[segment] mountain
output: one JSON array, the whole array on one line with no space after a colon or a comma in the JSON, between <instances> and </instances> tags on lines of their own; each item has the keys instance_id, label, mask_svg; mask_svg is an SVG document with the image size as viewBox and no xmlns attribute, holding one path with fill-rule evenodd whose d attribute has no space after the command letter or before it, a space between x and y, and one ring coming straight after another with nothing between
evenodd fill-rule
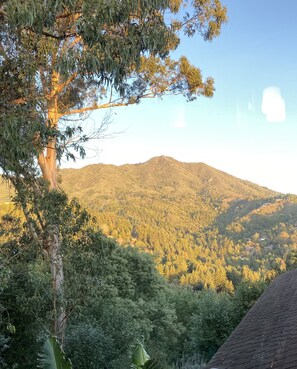
<instances>
[{"instance_id":1,"label":"mountain","mask_svg":"<svg viewBox=\"0 0 297 369\"><path fill-rule=\"evenodd\" d=\"M103 233L124 245L130 244L154 255L160 272L172 281L193 286L198 289L206 287L230 291L242 279L255 281L261 278L271 279L297 262L295 255L297 248L297 196L281 194L235 177L202 163L183 163L166 156L152 158L144 163L118 166L100 164L87 166L80 169L64 169L59 171L60 185L70 197L75 197L95 215ZM5 203L9 197L2 183L0 200Z\"/></svg>"},{"instance_id":2,"label":"mountain","mask_svg":"<svg viewBox=\"0 0 297 369\"><path fill-rule=\"evenodd\" d=\"M138 213L142 213L141 218L149 218L149 223L160 224L170 221L175 228L184 227L191 230L207 226L236 199L257 199L273 197L278 193L237 178L201 163L181 163L169 157L162 156L153 158L145 163L119 166L101 164L88 166L80 169L66 169L60 171L61 187L72 197L77 197L87 208L100 212L115 212L126 218L138 218Z\"/></svg>"},{"instance_id":3,"label":"mountain","mask_svg":"<svg viewBox=\"0 0 297 369\"><path fill-rule=\"evenodd\" d=\"M107 194L113 194L126 193L139 195L139 192L154 196L159 196L157 194L177 196L195 196L207 193L212 196L218 198L232 199L242 197L246 197L253 198L274 195L277 193L247 181L242 180L223 172L213 168L203 163L183 163L169 157L163 156L159 156L151 159L145 163L124 165L120 166L100 164L90 165L80 169L69 169L61 170L62 186L69 194L81 196L87 193L92 195L92 198L105 196Z\"/></svg>"}]
</instances>

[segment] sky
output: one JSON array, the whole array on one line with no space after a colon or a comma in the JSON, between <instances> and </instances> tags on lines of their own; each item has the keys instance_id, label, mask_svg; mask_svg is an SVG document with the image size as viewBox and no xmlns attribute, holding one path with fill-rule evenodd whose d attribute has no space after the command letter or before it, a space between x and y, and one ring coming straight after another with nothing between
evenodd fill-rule
<instances>
[{"instance_id":1,"label":"sky","mask_svg":"<svg viewBox=\"0 0 297 369\"><path fill-rule=\"evenodd\" d=\"M205 77L210 76L214 77L216 90L213 98L200 97L195 101L187 103L182 96L142 101L139 105L120 108L111 112L110 137L103 140L88 142L87 159L77 161L76 167L97 163L113 164L118 165L144 162L155 156L166 155L185 162L202 162L235 176L284 193L297 193L297 24L296 20L297 8L297 0L222 0L223 4L227 6L229 19L228 23L224 25L220 36L211 42L206 42L198 36L189 39L183 38L180 46L176 52L177 57L183 55L187 56L191 63L199 67ZM102 112L92 113L90 124L102 121ZM63 165L74 167L73 163Z\"/></svg>"}]
</instances>

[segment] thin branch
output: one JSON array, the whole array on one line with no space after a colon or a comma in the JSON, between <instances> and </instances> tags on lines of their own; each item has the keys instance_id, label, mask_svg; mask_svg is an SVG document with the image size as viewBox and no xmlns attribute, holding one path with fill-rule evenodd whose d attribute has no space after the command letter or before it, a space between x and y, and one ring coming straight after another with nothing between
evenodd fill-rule
<instances>
[{"instance_id":1,"label":"thin branch","mask_svg":"<svg viewBox=\"0 0 297 369\"><path fill-rule=\"evenodd\" d=\"M84 113L93 111L101 109L105 109L118 107L122 107L136 104L140 101L137 100L142 99L147 99L154 98L160 94L156 92L151 91L141 96L139 96L139 99L132 100L132 98L130 101L126 102L118 102L114 101L99 105L95 105L83 108L70 110L59 114L59 118L66 116ZM178 95L173 91L169 91L171 92L165 93L166 92L161 93L160 96L167 95L165 96L172 95Z\"/></svg>"},{"instance_id":2,"label":"thin branch","mask_svg":"<svg viewBox=\"0 0 297 369\"><path fill-rule=\"evenodd\" d=\"M62 122L80 122L84 121L88 119L91 113L90 111L90 114L83 116L85 117L79 118L81 117L77 118L69 118L65 116L65 117L63 116L59 118L62 119Z\"/></svg>"},{"instance_id":3,"label":"thin branch","mask_svg":"<svg viewBox=\"0 0 297 369\"><path fill-rule=\"evenodd\" d=\"M82 41L82 37L80 36L76 36L74 40L70 45L68 49L68 51L72 49L75 45L81 41Z\"/></svg>"},{"instance_id":4,"label":"thin branch","mask_svg":"<svg viewBox=\"0 0 297 369\"><path fill-rule=\"evenodd\" d=\"M52 38L60 41L69 38L77 36L77 34L75 33L76 32L67 34L68 33L63 33L63 35L55 35L46 31L42 31L41 34L44 36ZM33 28L29 27L25 27L25 29L35 34L39 34Z\"/></svg>"},{"instance_id":5,"label":"thin branch","mask_svg":"<svg viewBox=\"0 0 297 369\"><path fill-rule=\"evenodd\" d=\"M66 53L65 52L65 51L69 52L69 50L70 50L77 44L81 41L82 41L82 40L81 36L76 36L75 38L69 46L67 46L67 42L65 42L62 48L61 53L62 54Z\"/></svg>"},{"instance_id":6,"label":"thin branch","mask_svg":"<svg viewBox=\"0 0 297 369\"><path fill-rule=\"evenodd\" d=\"M57 95L58 94L64 90L73 80L77 77L78 73L73 73L70 77L69 79L64 82L59 84L56 90Z\"/></svg>"},{"instance_id":7,"label":"thin branch","mask_svg":"<svg viewBox=\"0 0 297 369\"><path fill-rule=\"evenodd\" d=\"M35 206L34 205L33 209L38 220L41 228L44 232L45 230L45 225L43 221L39 211L37 207ZM40 189L37 185L36 182L33 183L34 189L35 194L39 194L38 195L41 199L42 195Z\"/></svg>"},{"instance_id":8,"label":"thin branch","mask_svg":"<svg viewBox=\"0 0 297 369\"><path fill-rule=\"evenodd\" d=\"M184 28L187 24L188 24L194 21L196 17L197 18L199 17L196 15L193 16L187 19L182 23L181 22L180 29Z\"/></svg>"},{"instance_id":9,"label":"thin branch","mask_svg":"<svg viewBox=\"0 0 297 369\"><path fill-rule=\"evenodd\" d=\"M91 111L102 109L117 107L121 107L129 105L129 103L125 103L122 102L118 103L107 103L99 105L94 105L92 106L79 109L76 109L70 110L60 114L59 117L60 118L69 115L79 114ZM134 103L135 102L131 103L134 104Z\"/></svg>"},{"instance_id":10,"label":"thin branch","mask_svg":"<svg viewBox=\"0 0 297 369\"><path fill-rule=\"evenodd\" d=\"M48 32L44 31L42 31L41 34L47 37L49 37L57 40L61 40L61 37L62 36L57 36ZM26 27L25 29L35 34L38 33L35 30L30 27ZM64 37L62 38L63 40L64 38Z\"/></svg>"}]
</instances>

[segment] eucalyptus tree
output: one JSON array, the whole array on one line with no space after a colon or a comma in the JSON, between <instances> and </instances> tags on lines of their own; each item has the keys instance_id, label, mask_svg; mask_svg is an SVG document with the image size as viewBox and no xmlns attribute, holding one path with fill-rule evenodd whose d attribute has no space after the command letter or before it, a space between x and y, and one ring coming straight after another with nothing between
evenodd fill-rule
<instances>
[{"instance_id":1,"label":"eucalyptus tree","mask_svg":"<svg viewBox=\"0 0 297 369\"><path fill-rule=\"evenodd\" d=\"M209 41L220 34L221 25L226 21L226 9L218 0L16 0L1 0L0 6L0 82L2 91L0 109L0 137L1 141L0 162L2 168L15 187L33 237L49 255L53 279L53 287L57 295L63 296L63 274L59 221L54 215L50 221L42 219L42 214L54 214L56 208L52 201L44 210L45 203L42 199L50 193L58 196L57 166L68 142L83 156L84 152L80 143L87 139L83 132L82 126L72 125L70 118L78 120L85 114L95 110L137 104L144 98L152 98L170 94L183 94L187 100L193 100L199 95L212 96L214 89L212 78L203 79L199 69L191 64L185 56L176 61L169 55L179 45L181 33L192 37L196 32ZM61 336L65 326L65 311L61 305L58 309L56 300L57 317L54 332ZM40 174L47 184L40 185ZM75 140L76 135L81 134L79 140ZM66 155L72 156L72 152L66 151Z\"/></svg>"}]
</instances>

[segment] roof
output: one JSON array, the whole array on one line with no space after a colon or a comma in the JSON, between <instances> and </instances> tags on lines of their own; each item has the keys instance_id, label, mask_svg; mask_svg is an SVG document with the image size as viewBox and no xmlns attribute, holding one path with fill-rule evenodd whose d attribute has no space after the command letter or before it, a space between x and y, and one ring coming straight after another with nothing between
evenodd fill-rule
<instances>
[{"instance_id":1,"label":"roof","mask_svg":"<svg viewBox=\"0 0 297 369\"><path fill-rule=\"evenodd\" d=\"M227 340L214 356L206 367L208 369L266 369L270 368L285 369L297 369L297 270L292 270L281 275L276 278L265 291L243 319Z\"/></svg>"}]
</instances>

